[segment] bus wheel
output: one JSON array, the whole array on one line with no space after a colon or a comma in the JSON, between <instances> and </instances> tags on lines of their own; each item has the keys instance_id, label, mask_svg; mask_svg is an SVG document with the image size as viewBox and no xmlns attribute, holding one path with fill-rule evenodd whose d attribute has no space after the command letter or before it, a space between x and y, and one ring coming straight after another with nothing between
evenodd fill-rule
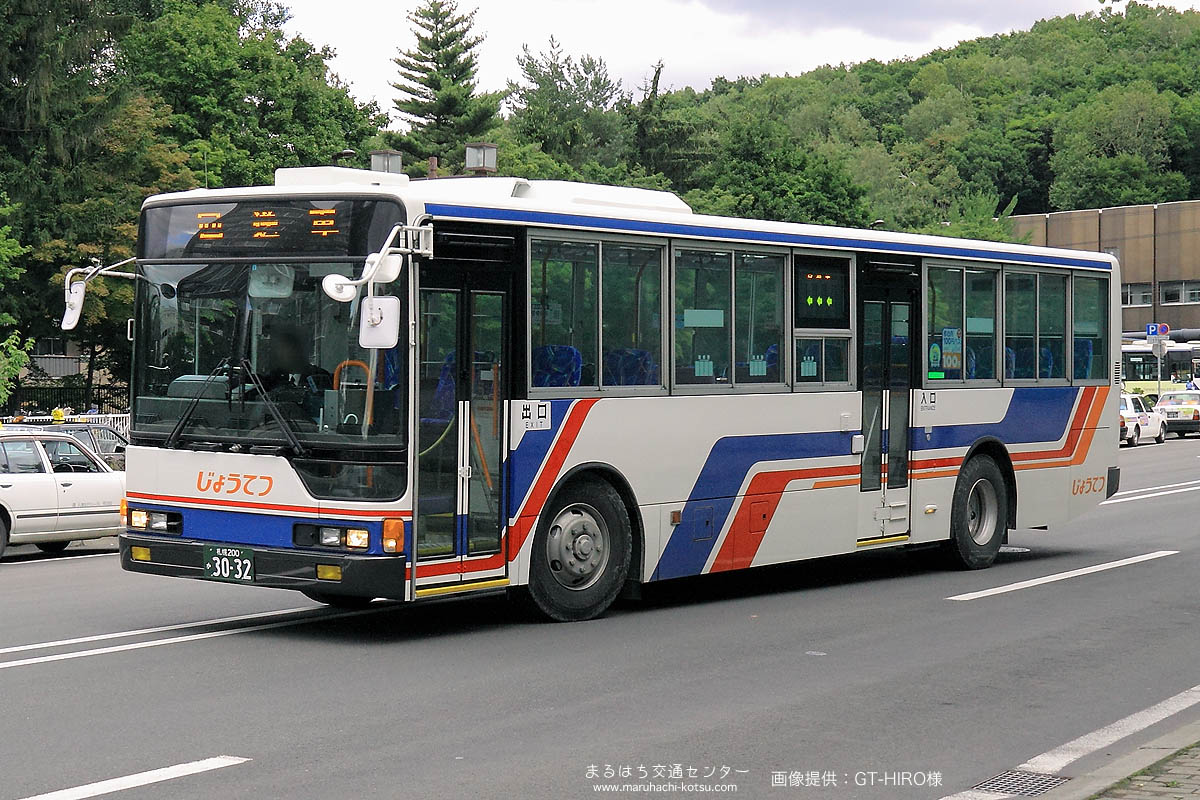
<instances>
[{"instance_id":1,"label":"bus wheel","mask_svg":"<svg viewBox=\"0 0 1200 800\"><path fill-rule=\"evenodd\" d=\"M603 613L616 598L626 579L632 546L631 524L622 500L610 484L601 480L584 480L569 484L557 494L554 504L539 526L532 546L529 586L530 599L543 614L557 621L577 621L591 619Z\"/></svg>"},{"instance_id":2,"label":"bus wheel","mask_svg":"<svg viewBox=\"0 0 1200 800\"><path fill-rule=\"evenodd\" d=\"M374 598L332 594L312 590L304 589L300 592L313 601L338 608L349 609L360 609L365 608L371 604Z\"/></svg>"},{"instance_id":3,"label":"bus wheel","mask_svg":"<svg viewBox=\"0 0 1200 800\"><path fill-rule=\"evenodd\" d=\"M952 501L950 540L947 544L947 552L953 565L967 569L981 569L991 565L1000 549L1007 526L1008 514L1008 497L1003 475L993 459L985 455L976 455L970 459L959 474Z\"/></svg>"}]
</instances>

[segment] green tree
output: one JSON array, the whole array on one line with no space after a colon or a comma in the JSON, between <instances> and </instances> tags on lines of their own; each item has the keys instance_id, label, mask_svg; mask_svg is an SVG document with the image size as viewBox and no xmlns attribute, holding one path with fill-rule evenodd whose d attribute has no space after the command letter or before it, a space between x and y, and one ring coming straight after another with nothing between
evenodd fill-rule
<instances>
[{"instance_id":1,"label":"green tree","mask_svg":"<svg viewBox=\"0 0 1200 800\"><path fill-rule=\"evenodd\" d=\"M476 93L477 56L475 51L483 37L472 35L475 11L460 15L455 0L427 0L408 16L417 40L416 49L402 51L393 61L399 69L400 80L391 85L401 93L394 105L410 126L408 133L394 139L395 146L416 162L435 156L449 164L462 164L464 144L481 137L496 124L502 93ZM423 170L421 164L413 163L413 170Z\"/></svg>"},{"instance_id":2,"label":"green tree","mask_svg":"<svg viewBox=\"0 0 1200 800\"><path fill-rule=\"evenodd\" d=\"M0 403L7 402L12 392L14 381L29 361L28 354L33 344L32 340L23 338L19 331L15 329L18 320L10 313L0 311L0 356ZM23 271L14 261L27 250L12 236L11 226L0 224L0 291L17 282ZM0 223L9 216L13 208L0 195Z\"/></svg>"},{"instance_id":3,"label":"green tree","mask_svg":"<svg viewBox=\"0 0 1200 800\"><path fill-rule=\"evenodd\" d=\"M1064 116L1055 134L1051 166L1055 175L1050 191L1050 201L1055 207L1064 209L1160 202L1183 199L1188 189L1187 180L1182 173L1168 168L1168 142L1171 108L1170 100L1144 80L1125 85L1108 87L1091 100L1076 107Z\"/></svg>"},{"instance_id":4,"label":"green tree","mask_svg":"<svg viewBox=\"0 0 1200 800\"><path fill-rule=\"evenodd\" d=\"M699 212L783 221L864 226L868 222L864 187L854 183L844 165L819 153L795 146L781 126L768 120L743 118L729 121L721 134L718 157L706 171L710 186L687 193L685 199Z\"/></svg>"},{"instance_id":5,"label":"green tree","mask_svg":"<svg viewBox=\"0 0 1200 800\"><path fill-rule=\"evenodd\" d=\"M517 60L522 73L520 82L509 81L508 94L512 109L511 124L516 134L523 140L539 144L545 153L575 165L591 161L610 166L616 162L627 146L625 120L610 111L629 100L621 90L620 82L610 77L604 60L584 54L578 61L563 52L558 42L551 36L547 50L534 56L526 44Z\"/></svg>"}]
</instances>

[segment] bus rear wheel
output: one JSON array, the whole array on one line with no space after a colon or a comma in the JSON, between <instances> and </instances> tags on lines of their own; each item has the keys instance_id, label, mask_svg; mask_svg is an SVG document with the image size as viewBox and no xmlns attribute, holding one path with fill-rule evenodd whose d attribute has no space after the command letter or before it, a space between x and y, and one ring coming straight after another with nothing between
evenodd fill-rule
<instances>
[{"instance_id":1,"label":"bus rear wheel","mask_svg":"<svg viewBox=\"0 0 1200 800\"><path fill-rule=\"evenodd\" d=\"M558 492L548 513L544 514L533 541L530 566L529 597L542 614L556 621L580 621L594 618L603 613L617 597L627 577L632 546L632 533L630 520L621 497L607 481L588 479L570 483Z\"/></svg>"},{"instance_id":2,"label":"bus rear wheel","mask_svg":"<svg viewBox=\"0 0 1200 800\"><path fill-rule=\"evenodd\" d=\"M960 470L952 501L950 539L945 548L953 566L965 569L983 569L993 564L1003 541L1008 519L1008 496L1003 474L993 459L985 455L976 455Z\"/></svg>"}]
</instances>

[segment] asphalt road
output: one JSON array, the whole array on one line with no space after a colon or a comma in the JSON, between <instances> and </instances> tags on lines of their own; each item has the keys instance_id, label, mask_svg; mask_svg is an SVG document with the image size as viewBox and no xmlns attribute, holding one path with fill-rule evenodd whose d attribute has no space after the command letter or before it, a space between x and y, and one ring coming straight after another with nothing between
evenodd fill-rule
<instances>
[{"instance_id":1,"label":"asphalt road","mask_svg":"<svg viewBox=\"0 0 1200 800\"><path fill-rule=\"evenodd\" d=\"M12 547L0 564L0 800L23 798L224 755L249 761L116 793L114 798L591 798L606 769L680 765L685 783L736 783L742 797L935 798L963 790L1038 755L1200 684L1200 438L1122 450L1122 495L1068 526L1049 532L1019 531L992 570L944 572L925 554L873 553L651 587L642 603L625 603L601 620L577 624L535 623L497 597L410 608L386 606L347 616L316 606L297 594L122 573L108 540L47 557L27 547ZM949 597L1161 551L1179 553L968 601ZM1074 771L1200 715L1195 706L1071 764ZM832 773L836 787L772 787L772 773ZM882 785L883 773L939 773L939 787Z\"/></svg>"}]
</instances>

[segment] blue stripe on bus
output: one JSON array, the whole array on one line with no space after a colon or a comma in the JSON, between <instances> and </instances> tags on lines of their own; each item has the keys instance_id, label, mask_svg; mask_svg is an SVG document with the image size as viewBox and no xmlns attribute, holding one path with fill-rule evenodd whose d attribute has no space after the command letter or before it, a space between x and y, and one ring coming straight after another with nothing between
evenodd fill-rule
<instances>
[{"instance_id":1,"label":"blue stripe on bus","mask_svg":"<svg viewBox=\"0 0 1200 800\"><path fill-rule=\"evenodd\" d=\"M755 464L766 461L779 461L849 455L853 432L818 432L724 437L714 444L684 507L681 524L676 526L653 574L652 580L680 577L699 574L703 569L731 510L738 492L749 471ZM693 537L693 524L702 508L706 519L710 506L712 510L711 536L698 542Z\"/></svg>"},{"instance_id":2,"label":"blue stripe on bus","mask_svg":"<svg viewBox=\"0 0 1200 800\"><path fill-rule=\"evenodd\" d=\"M763 462L850 455L850 438L853 433L834 432L726 437L717 441L710 452L681 514L681 524L674 528L651 579L655 580L697 575L702 572L733 507L737 494L752 468ZM927 439L923 427L909 429L913 451L946 448L966 448L983 436L993 436L1008 445L1058 441L1066 435L1075 402L1081 390L1077 387L1030 387L1014 389L1006 414L999 422L962 425L934 426ZM698 541L694 539L693 527L699 520L707 518L709 508L712 512L711 537Z\"/></svg>"},{"instance_id":3,"label":"blue stripe on bus","mask_svg":"<svg viewBox=\"0 0 1200 800\"><path fill-rule=\"evenodd\" d=\"M674 236L707 237L739 240L758 243L861 249L914 255L967 258L989 260L1003 259L1029 264L1076 267L1111 270L1111 263L1107 261L1042 254L1021 253L999 250L983 250L968 247L860 239L831 235L817 235L748 230L687 224L508 209L498 209L427 202L425 207L428 214L444 217L587 228Z\"/></svg>"},{"instance_id":4,"label":"blue stripe on bus","mask_svg":"<svg viewBox=\"0 0 1200 800\"><path fill-rule=\"evenodd\" d=\"M382 554L382 521L342 519L324 519L317 517L293 517L223 510L212 510L160 504L138 500L137 506L180 513L183 521L182 538L188 540L288 549L306 552L332 552L327 549L294 548L293 529L296 524L304 524L364 528L370 532L370 547L365 551L352 551L359 553ZM406 547L411 543L410 524L405 522ZM179 540L181 535L163 535L164 540ZM137 530L138 535L155 535L153 531Z\"/></svg>"},{"instance_id":5,"label":"blue stripe on bus","mask_svg":"<svg viewBox=\"0 0 1200 800\"><path fill-rule=\"evenodd\" d=\"M1060 440L1066 433L1076 401L1081 391L1079 387L1062 386L1058 387L1024 387L1014 389L1006 414L1000 422L938 426L934 426L929 437L925 435L924 428L913 428L911 446L914 451L949 448L966 448L982 437L993 436L1006 444L1050 443Z\"/></svg>"},{"instance_id":6,"label":"blue stripe on bus","mask_svg":"<svg viewBox=\"0 0 1200 800\"><path fill-rule=\"evenodd\" d=\"M508 519L515 518L523 501L527 498L554 440L574 401L570 400L551 400L551 427L547 430L529 430L524 432L516 449L509 454L507 461L509 482L508 499ZM527 402L536 408L537 400L515 400L510 403L519 422L519 413L521 405Z\"/></svg>"}]
</instances>

